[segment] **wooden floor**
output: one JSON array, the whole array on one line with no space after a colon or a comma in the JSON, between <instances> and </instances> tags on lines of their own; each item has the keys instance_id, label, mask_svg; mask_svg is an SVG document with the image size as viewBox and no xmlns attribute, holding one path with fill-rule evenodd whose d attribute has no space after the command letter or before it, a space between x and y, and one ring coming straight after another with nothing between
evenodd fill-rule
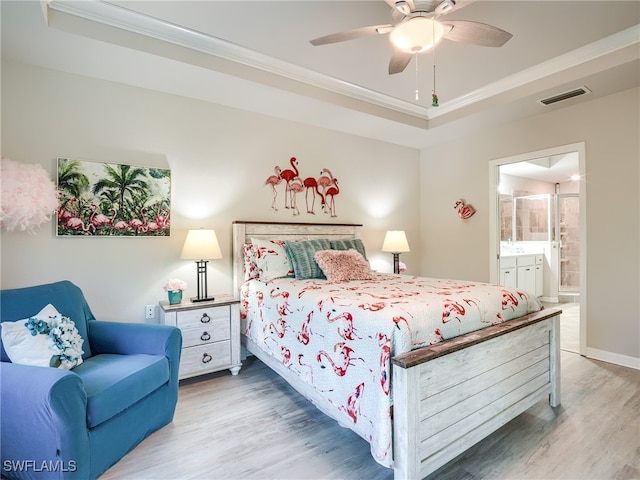
<instances>
[{"instance_id":1,"label":"wooden floor","mask_svg":"<svg viewBox=\"0 0 640 480\"><path fill-rule=\"evenodd\" d=\"M394 472L377 464L369 454L368 444L321 413L258 360L249 360L235 378L226 372L183 382L174 422L151 436L100 478L106 479L230 479L344 479L391 480ZM430 479L446 480L459 479L556 479L605 480L640 479L640 371L586 359L574 353L562 351L562 406L552 410L546 402L541 402L432 475Z\"/></svg>"}]
</instances>

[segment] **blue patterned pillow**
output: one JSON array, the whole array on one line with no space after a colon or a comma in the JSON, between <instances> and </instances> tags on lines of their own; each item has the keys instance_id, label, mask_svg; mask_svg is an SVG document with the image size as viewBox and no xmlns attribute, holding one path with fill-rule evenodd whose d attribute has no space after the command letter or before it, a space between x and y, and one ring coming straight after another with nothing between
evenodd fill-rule
<instances>
[{"instance_id":1,"label":"blue patterned pillow","mask_svg":"<svg viewBox=\"0 0 640 480\"><path fill-rule=\"evenodd\" d=\"M330 240L331 249L336 250L344 250L355 249L366 259L366 255L365 248L361 239L341 239L337 240Z\"/></svg>"},{"instance_id":2,"label":"blue patterned pillow","mask_svg":"<svg viewBox=\"0 0 640 480\"><path fill-rule=\"evenodd\" d=\"M294 242L286 241L285 247L291 264L293 266L294 274L296 279L302 279L317 278L322 279L326 278L316 261L314 256L317 251L330 250L331 246L329 240L325 239L313 239Z\"/></svg>"}]
</instances>

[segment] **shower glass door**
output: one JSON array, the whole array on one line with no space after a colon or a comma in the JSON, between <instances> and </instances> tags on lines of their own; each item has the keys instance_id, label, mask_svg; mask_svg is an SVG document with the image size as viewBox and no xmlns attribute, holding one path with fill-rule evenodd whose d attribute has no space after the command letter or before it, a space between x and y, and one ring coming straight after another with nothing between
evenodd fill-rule
<instances>
[{"instance_id":1,"label":"shower glass door","mask_svg":"<svg viewBox=\"0 0 640 480\"><path fill-rule=\"evenodd\" d=\"M558 239L560 246L560 293L575 294L579 293L580 289L580 215L579 205L580 199L578 194L560 194L558 197Z\"/></svg>"}]
</instances>

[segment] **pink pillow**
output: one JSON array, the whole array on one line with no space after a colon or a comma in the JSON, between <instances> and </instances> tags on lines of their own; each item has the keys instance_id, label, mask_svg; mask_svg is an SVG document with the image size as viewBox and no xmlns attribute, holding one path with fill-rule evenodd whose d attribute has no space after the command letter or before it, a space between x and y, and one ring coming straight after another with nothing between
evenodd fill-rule
<instances>
[{"instance_id":1,"label":"pink pillow","mask_svg":"<svg viewBox=\"0 0 640 480\"><path fill-rule=\"evenodd\" d=\"M314 258L327 278L328 282L333 283L352 280L370 280L375 278L366 259L355 249L347 250L323 250L315 253Z\"/></svg>"}]
</instances>

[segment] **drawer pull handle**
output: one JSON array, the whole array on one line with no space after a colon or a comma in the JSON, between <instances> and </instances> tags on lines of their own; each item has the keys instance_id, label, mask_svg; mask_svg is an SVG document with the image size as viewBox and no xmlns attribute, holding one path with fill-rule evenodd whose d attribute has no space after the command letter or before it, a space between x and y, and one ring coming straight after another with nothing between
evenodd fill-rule
<instances>
[{"instance_id":1,"label":"drawer pull handle","mask_svg":"<svg viewBox=\"0 0 640 480\"><path fill-rule=\"evenodd\" d=\"M206 341L210 339L211 339L211 335L208 332L204 331L200 338L202 341Z\"/></svg>"},{"instance_id":2,"label":"drawer pull handle","mask_svg":"<svg viewBox=\"0 0 640 480\"><path fill-rule=\"evenodd\" d=\"M200 320L202 324L203 323L209 323L211 319L208 315L207 313L203 313L203 314Z\"/></svg>"},{"instance_id":3,"label":"drawer pull handle","mask_svg":"<svg viewBox=\"0 0 640 480\"><path fill-rule=\"evenodd\" d=\"M212 360L212 356L210 354L206 353L204 353L202 359L202 363L204 363L204 364L208 363Z\"/></svg>"}]
</instances>

